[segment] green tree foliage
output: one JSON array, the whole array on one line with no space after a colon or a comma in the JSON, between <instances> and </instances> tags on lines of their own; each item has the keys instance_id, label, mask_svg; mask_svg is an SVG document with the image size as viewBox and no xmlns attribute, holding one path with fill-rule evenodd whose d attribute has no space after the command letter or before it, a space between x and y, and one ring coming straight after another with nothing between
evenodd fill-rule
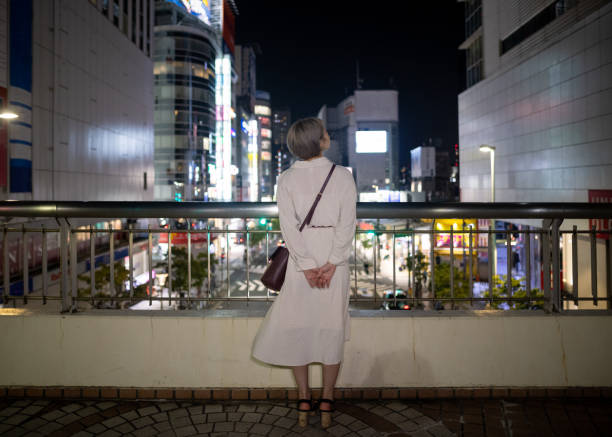
<instances>
[{"instance_id":1,"label":"green tree foliage","mask_svg":"<svg viewBox=\"0 0 612 437\"><path fill-rule=\"evenodd\" d=\"M445 298L451 298L451 291L450 282L451 275L449 263L443 263L434 266L434 280L436 297ZM453 297L458 298L469 298L469 276L464 275L462 268L455 267L453 270ZM463 305L463 303L459 303L459 305Z\"/></svg>"},{"instance_id":2,"label":"green tree foliage","mask_svg":"<svg viewBox=\"0 0 612 437\"><path fill-rule=\"evenodd\" d=\"M174 291L188 291L188 268L187 249L175 247L172 250L172 287ZM196 256L192 255L191 264L191 286L197 288L199 297L201 294L202 288L207 281L208 275L208 256L207 251L202 251ZM211 254L211 267L214 271L214 266L217 262L214 255ZM167 266L167 262L160 265Z\"/></svg>"},{"instance_id":3,"label":"green tree foliage","mask_svg":"<svg viewBox=\"0 0 612 437\"><path fill-rule=\"evenodd\" d=\"M531 289L531 302L494 301L488 305L493 309L500 309L504 303L511 309L517 310L520 309L540 309L544 307L544 293L539 289ZM507 286L507 275L497 276L497 275L493 277L493 292L492 294L488 291L484 293L484 297L502 298L509 297ZM513 298L528 298L526 288L523 288L524 277L518 279L514 278L511 279L512 295Z\"/></svg>"},{"instance_id":4,"label":"green tree foliage","mask_svg":"<svg viewBox=\"0 0 612 437\"><path fill-rule=\"evenodd\" d=\"M422 296L422 291L425 284L426 278L426 274L429 263L425 261L425 255L421 252L416 252L414 257L410 254L406 259L406 265L409 272L413 274L413 260L414 262L414 296L418 298Z\"/></svg>"},{"instance_id":5,"label":"green tree foliage","mask_svg":"<svg viewBox=\"0 0 612 437\"><path fill-rule=\"evenodd\" d=\"M94 295L94 306L101 307L109 300L95 299L97 298L113 296L122 297L130 297L130 289L124 289L125 282L129 281L129 270L124 266L122 262L114 262L114 283L112 288L110 282L110 265L103 265L94 271L96 293ZM91 280L89 272L78 276L79 280L84 282L90 286L79 288L77 292L78 297L83 298L89 298L91 295ZM143 284L134 288L133 298L144 298L147 296L146 292L147 284ZM119 307L119 301L114 304Z\"/></svg>"}]
</instances>

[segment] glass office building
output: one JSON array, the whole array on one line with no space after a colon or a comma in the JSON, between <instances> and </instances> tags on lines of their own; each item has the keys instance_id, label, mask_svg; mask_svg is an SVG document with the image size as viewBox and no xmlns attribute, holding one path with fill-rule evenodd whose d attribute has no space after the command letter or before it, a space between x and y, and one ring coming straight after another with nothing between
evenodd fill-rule
<instances>
[{"instance_id":1,"label":"glass office building","mask_svg":"<svg viewBox=\"0 0 612 437\"><path fill-rule=\"evenodd\" d=\"M155 200L208 200L216 197L217 173L215 163L216 104L215 99L216 76L215 63L219 53L218 38L211 26L171 2L157 2L155 20L154 74L155 80Z\"/></svg>"}]
</instances>

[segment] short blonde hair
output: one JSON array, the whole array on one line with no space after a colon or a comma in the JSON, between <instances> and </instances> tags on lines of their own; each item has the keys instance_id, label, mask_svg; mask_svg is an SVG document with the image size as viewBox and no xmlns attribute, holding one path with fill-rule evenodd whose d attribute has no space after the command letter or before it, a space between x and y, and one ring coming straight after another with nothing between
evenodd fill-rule
<instances>
[{"instance_id":1,"label":"short blonde hair","mask_svg":"<svg viewBox=\"0 0 612 437\"><path fill-rule=\"evenodd\" d=\"M295 157L304 160L320 155L321 151L320 141L324 138L325 127L321 119L311 117L298 120L292 124L287 135L287 144L290 151Z\"/></svg>"}]
</instances>

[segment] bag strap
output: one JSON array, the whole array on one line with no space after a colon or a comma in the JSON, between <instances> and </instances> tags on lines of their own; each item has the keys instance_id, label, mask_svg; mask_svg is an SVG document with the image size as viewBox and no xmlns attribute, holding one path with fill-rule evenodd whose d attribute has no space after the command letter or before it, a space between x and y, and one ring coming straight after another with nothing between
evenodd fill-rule
<instances>
[{"instance_id":1,"label":"bag strap","mask_svg":"<svg viewBox=\"0 0 612 437\"><path fill-rule=\"evenodd\" d=\"M314 202L299 230L301 232L306 224L310 224L310 220L311 220L317 205L325 189L327 184L330 179L333 172L337 164L333 164L324 182L324 183L316 197Z\"/></svg>"}]
</instances>

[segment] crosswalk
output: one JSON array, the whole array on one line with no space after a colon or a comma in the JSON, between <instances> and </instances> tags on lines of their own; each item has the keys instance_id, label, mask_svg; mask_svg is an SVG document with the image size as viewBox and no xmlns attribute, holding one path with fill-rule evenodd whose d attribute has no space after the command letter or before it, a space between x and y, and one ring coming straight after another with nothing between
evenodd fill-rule
<instances>
[{"instance_id":1,"label":"crosswalk","mask_svg":"<svg viewBox=\"0 0 612 437\"><path fill-rule=\"evenodd\" d=\"M248 285L249 291L254 291L259 292L266 291L266 287L261 282L259 279L250 279ZM234 289L244 292L247 290L247 280L240 280L235 282Z\"/></svg>"}]
</instances>

